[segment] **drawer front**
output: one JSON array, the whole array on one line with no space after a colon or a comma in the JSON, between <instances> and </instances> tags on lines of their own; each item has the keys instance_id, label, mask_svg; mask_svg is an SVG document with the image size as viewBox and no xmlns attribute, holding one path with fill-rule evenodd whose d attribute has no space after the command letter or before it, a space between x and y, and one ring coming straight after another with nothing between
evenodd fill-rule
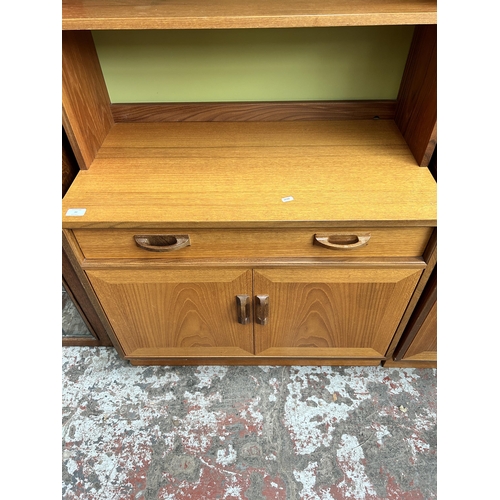
<instances>
[{"instance_id":1,"label":"drawer front","mask_svg":"<svg viewBox=\"0 0 500 500\"><path fill-rule=\"evenodd\" d=\"M76 229L74 234L86 259L168 259L173 260L196 259L283 258L320 257L331 258L388 257L417 257L422 256L433 229L429 227L398 228L312 228L289 229L210 229L120 230Z\"/></svg>"}]
</instances>

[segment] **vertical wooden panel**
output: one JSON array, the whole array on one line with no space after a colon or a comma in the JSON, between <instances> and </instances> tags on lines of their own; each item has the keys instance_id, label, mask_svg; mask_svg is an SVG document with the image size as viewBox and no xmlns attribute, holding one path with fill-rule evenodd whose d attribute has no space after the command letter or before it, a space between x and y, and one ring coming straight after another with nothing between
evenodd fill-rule
<instances>
[{"instance_id":1,"label":"vertical wooden panel","mask_svg":"<svg viewBox=\"0 0 500 500\"><path fill-rule=\"evenodd\" d=\"M62 86L63 124L76 158L81 169L88 169L108 132L113 124L109 98L106 86L101 70L91 33L86 31L67 31L62 33Z\"/></svg>"},{"instance_id":2,"label":"vertical wooden panel","mask_svg":"<svg viewBox=\"0 0 500 500\"><path fill-rule=\"evenodd\" d=\"M416 355L422 352L426 352L429 354L437 352L437 325L436 321L437 317L437 268L435 267L419 302L402 337L394 354L393 359L399 361Z\"/></svg>"},{"instance_id":3,"label":"vertical wooden panel","mask_svg":"<svg viewBox=\"0 0 500 500\"><path fill-rule=\"evenodd\" d=\"M420 166L428 166L436 144L437 135L437 25L422 25L415 28L414 37L403 76L398 98L395 120L416 160Z\"/></svg>"}]
</instances>

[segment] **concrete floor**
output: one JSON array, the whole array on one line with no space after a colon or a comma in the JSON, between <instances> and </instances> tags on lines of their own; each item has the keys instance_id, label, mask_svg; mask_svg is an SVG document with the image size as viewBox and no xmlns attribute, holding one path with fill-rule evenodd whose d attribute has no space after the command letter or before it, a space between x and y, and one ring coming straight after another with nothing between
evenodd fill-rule
<instances>
[{"instance_id":1,"label":"concrete floor","mask_svg":"<svg viewBox=\"0 0 500 500\"><path fill-rule=\"evenodd\" d=\"M119 358L113 348L95 347L65 347L62 361L63 387L62 498L66 500L207 499L305 499L309 500L352 499L422 500L437 498L436 403L436 369L392 369L373 367L135 367Z\"/></svg>"}]
</instances>

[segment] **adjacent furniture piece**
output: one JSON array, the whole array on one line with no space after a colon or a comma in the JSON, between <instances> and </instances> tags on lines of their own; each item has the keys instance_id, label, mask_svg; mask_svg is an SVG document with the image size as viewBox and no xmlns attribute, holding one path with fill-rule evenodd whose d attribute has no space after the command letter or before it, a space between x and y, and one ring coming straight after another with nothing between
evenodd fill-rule
<instances>
[{"instance_id":1,"label":"adjacent furniture piece","mask_svg":"<svg viewBox=\"0 0 500 500\"><path fill-rule=\"evenodd\" d=\"M436 264L409 322L398 344L387 360L383 362L383 366L429 368L437 368L437 264ZM429 166L429 170L437 181L437 147L432 157Z\"/></svg>"},{"instance_id":2,"label":"adjacent furniture piece","mask_svg":"<svg viewBox=\"0 0 500 500\"><path fill-rule=\"evenodd\" d=\"M99 345L108 346L112 344L90 301L64 248L62 248L62 281L63 325L62 346L95 346ZM62 135L62 197L66 193L78 172L78 167L67 138L63 128Z\"/></svg>"},{"instance_id":3,"label":"adjacent furniture piece","mask_svg":"<svg viewBox=\"0 0 500 500\"><path fill-rule=\"evenodd\" d=\"M437 368L437 267L433 273L405 331L394 353L393 358L384 362L384 366L408 367Z\"/></svg>"},{"instance_id":4,"label":"adjacent furniture piece","mask_svg":"<svg viewBox=\"0 0 500 500\"><path fill-rule=\"evenodd\" d=\"M63 123L81 170L63 200L63 246L88 298L119 353L133 364L336 364L377 365L391 358L436 264L436 182L427 167L436 145L436 3L432 1L352 0L265 2L261 0L170 3L139 0L133 4L101 0L67 0L63 5ZM209 29L368 26L414 24L414 36L396 101L151 104L111 104L90 30Z\"/></svg>"}]
</instances>

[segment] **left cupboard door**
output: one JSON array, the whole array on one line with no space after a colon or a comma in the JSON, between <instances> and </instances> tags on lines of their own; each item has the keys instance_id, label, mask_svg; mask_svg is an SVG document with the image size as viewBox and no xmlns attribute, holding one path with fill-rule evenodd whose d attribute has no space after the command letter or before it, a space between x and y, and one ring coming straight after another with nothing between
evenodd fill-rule
<instances>
[{"instance_id":1,"label":"left cupboard door","mask_svg":"<svg viewBox=\"0 0 500 500\"><path fill-rule=\"evenodd\" d=\"M254 353L253 328L252 317L241 318L242 312L252 314L251 308L241 308L241 297L252 296L252 271L237 269L207 269L122 269L88 270L87 274L126 356L132 358L162 358L248 356Z\"/></svg>"}]
</instances>

